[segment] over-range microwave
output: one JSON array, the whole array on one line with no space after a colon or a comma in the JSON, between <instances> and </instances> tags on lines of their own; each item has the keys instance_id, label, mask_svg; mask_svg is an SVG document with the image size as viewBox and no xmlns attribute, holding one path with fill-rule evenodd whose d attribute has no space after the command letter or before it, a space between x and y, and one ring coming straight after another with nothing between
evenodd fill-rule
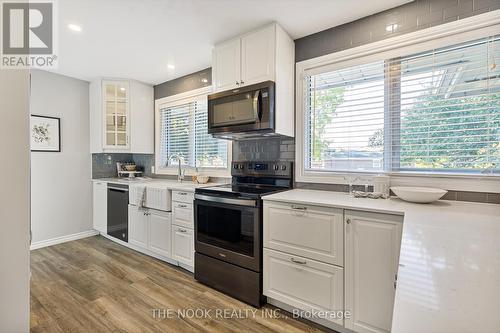
<instances>
[{"instance_id":1,"label":"over-range microwave","mask_svg":"<svg viewBox=\"0 0 500 333\"><path fill-rule=\"evenodd\" d=\"M275 83L271 81L264 82L210 95L208 97L208 132L216 137L231 139L240 139L274 133L275 127Z\"/></svg>"}]
</instances>

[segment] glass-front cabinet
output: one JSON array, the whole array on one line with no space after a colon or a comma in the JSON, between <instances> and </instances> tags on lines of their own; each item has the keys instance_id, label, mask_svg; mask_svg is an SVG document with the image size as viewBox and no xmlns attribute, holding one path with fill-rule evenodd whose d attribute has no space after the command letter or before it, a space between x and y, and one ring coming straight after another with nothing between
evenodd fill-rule
<instances>
[{"instance_id":1,"label":"glass-front cabinet","mask_svg":"<svg viewBox=\"0 0 500 333\"><path fill-rule=\"evenodd\" d=\"M105 117L104 122L103 145L105 149L128 149L129 147L130 122L129 111L129 81L113 81L109 80L102 82L102 89L104 116Z\"/></svg>"}]
</instances>

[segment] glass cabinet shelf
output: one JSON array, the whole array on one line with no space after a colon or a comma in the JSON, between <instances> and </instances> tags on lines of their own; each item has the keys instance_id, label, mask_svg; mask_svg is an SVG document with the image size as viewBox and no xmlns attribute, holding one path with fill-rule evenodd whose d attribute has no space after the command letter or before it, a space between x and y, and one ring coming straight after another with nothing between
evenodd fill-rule
<instances>
[{"instance_id":1,"label":"glass cabinet shelf","mask_svg":"<svg viewBox=\"0 0 500 333\"><path fill-rule=\"evenodd\" d=\"M127 149L129 146L129 108L129 84L125 81L103 81L103 104L105 111L105 124L104 129L105 133L104 138L104 147L114 149Z\"/></svg>"}]
</instances>

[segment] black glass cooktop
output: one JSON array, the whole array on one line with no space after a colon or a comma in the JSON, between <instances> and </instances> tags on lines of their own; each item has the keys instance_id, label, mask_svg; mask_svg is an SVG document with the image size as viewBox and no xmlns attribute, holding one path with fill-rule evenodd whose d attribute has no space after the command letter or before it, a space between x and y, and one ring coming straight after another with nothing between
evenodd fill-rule
<instances>
[{"instance_id":1,"label":"black glass cooktop","mask_svg":"<svg viewBox=\"0 0 500 333\"><path fill-rule=\"evenodd\" d=\"M222 194L226 193L237 194L245 196L259 197L268 194L283 191L289 189L277 186L256 185L252 184L226 184L210 187L204 187L196 190L199 192L218 192Z\"/></svg>"}]
</instances>

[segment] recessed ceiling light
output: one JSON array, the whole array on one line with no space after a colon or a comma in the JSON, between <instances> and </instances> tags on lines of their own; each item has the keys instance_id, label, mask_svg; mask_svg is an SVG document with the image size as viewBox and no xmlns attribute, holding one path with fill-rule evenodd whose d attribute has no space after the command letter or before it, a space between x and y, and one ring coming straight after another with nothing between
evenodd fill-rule
<instances>
[{"instance_id":1,"label":"recessed ceiling light","mask_svg":"<svg viewBox=\"0 0 500 333\"><path fill-rule=\"evenodd\" d=\"M175 69L175 66L171 64L169 64L166 66L170 69Z\"/></svg>"},{"instance_id":2,"label":"recessed ceiling light","mask_svg":"<svg viewBox=\"0 0 500 333\"><path fill-rule=\"evenodd\" d=\"M125 91L126 89L123 87L120 88L121 91Z\"/></svg>"},{"instance_id":3,"label":"recessed ceiling light","mask_svg":"<svg viewBox=\"0 0 500 333\"><path fill-rule=\"evenodd\" d=\"M68 24L68 28L71 30L78 32L81 32L82 30L82 29L79 25L73 24Z\"/></svg>"}]
</instances>

